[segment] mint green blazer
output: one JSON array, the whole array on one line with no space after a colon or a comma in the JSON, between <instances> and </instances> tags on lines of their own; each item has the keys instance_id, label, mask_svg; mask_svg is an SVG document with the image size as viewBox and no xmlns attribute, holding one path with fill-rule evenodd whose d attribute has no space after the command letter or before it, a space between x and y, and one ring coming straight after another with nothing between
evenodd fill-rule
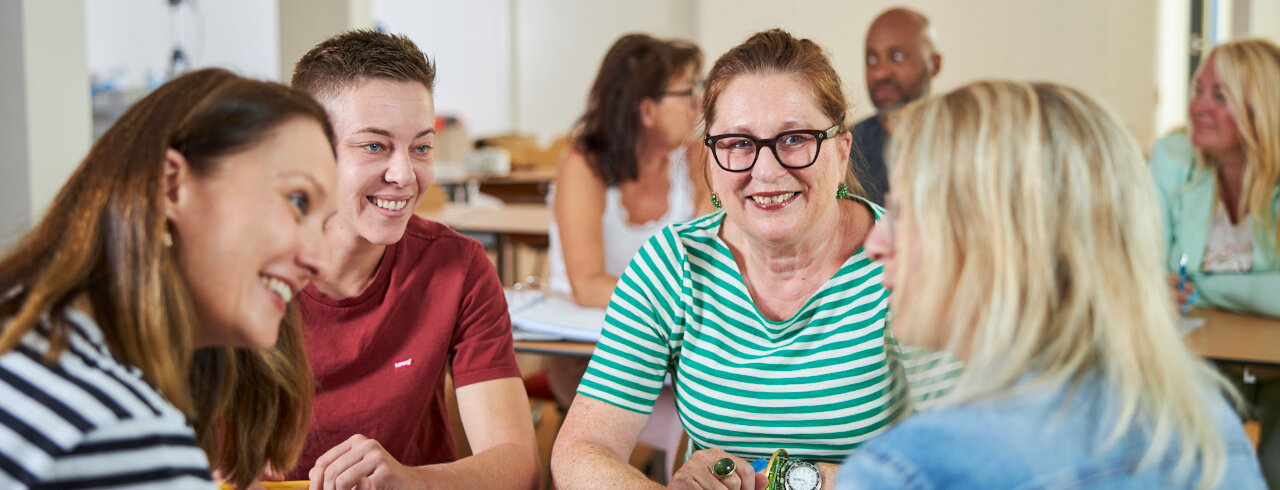
<instances>
[{"instance_id":1,"label":"mint green blazer","mask_svg":"<svg viewBox=\"0 0 1280 490\"><path fill-rule=\"evenodd\" d=\"M1280 318L1280 273L1277 269L1278 260L1274 246L1263 244L1255 233L1253 247L1253 270L1246 274L1216 274L1202 272L1203 255L1217 198L1215 180L1211 169L1193 166L1195 155L1186 132L1176 132L1160 139L1152 151L1150 168L1156 185L1165 227L1165 242L1168 246L1165 263L1170 274L1178 274L1180 256L1186 253L1188 280L1200 293L1196 306L1206 306L1246 313ZM1273 196L1273 208L1280 211L1280 187Z\"/></svg>"}]
</instances>

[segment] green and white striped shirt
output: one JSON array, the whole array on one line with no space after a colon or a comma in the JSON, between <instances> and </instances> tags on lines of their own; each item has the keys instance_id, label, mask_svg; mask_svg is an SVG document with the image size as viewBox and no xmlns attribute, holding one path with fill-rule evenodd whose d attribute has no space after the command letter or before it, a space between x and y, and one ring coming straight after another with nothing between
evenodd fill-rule
<instances>
[{"instance_id":1,"label":"green and white striped shirt","mask_svg":"<svg viewBox=\"0 0 1280 490\"><path fill-rule=\"evenodd\" d=\"M605 327L578 392L635 412L650 413L668 372L673 375L677 410L694 449L717 447L751 460L785 448L793 457L839 463L850 451L907 414L922 401L946 393L958 373L959 363L948 356L898 347L885 328L888 294L882 285L882 267L859 249L810 299L792 318L778 323L765 318L753 304L729 248L717 235L725 214L718 212L666 227L643 246L619 280L608 309ZM924 374L927 386L910 386L907 372ZM877 220L883 211L872 204Z\"/></svg>"}]
</instances>

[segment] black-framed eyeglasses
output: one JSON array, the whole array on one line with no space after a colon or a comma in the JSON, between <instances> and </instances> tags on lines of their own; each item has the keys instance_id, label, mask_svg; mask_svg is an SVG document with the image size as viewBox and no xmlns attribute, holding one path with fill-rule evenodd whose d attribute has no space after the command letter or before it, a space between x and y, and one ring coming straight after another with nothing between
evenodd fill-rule
<instances>
[{"instance_id":1,"label":"black-framed eyeglasses","mask_svg":"<svg viewBox=\"0 0 1280 490\"><path fill-rule=\"evenodd\" d=\"M786 168L799 169L807 167L816 162L823 141L835 137L839 132L841 125L837 124L824 131L811 129L784 131L769 139L759 139L747 134L731 133L704 137L704 144L712 150L712 154L716 162L722 169L732 172L745 172L752 168L757 160L761 149L767 147L771 149L779 163Z\"/></svg>"},{"instance_id":2,"label":"black-framed eyeglasses","mask_svg":"<svg viewBox=\"0 0 1280 490\"><path fill-rule=\"evenodd\" d=\"M696 82L688 89L680 91L665 91L660 93L658 98L670 96L681 97L690 97L696 94L703 94L705 82L700 80Z\"/></svg>"}]
</instances>

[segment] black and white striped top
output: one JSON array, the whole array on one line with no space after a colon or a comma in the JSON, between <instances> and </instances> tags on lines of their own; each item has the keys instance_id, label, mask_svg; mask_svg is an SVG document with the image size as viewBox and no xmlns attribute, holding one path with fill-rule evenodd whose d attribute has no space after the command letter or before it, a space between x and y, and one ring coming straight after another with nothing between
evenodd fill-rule
<instances>
[{"instance_id":1,"label":"black and white striped top","mask_svg":"<svg viewBox=\"0 0 1280 490\"><path fill-rule=\"evenodd\" d=\"M73 327L68 347L52 366L41 362L49 344L49 328L44 323L28 334L16 348L0 356L0 488L86 488L95 487L158 488L213 488L208 462L183 414L143 379L138 368L115 361L105 345L102 332L90 318L70 310L67 315Z\"/></svg>"}]
</instances>

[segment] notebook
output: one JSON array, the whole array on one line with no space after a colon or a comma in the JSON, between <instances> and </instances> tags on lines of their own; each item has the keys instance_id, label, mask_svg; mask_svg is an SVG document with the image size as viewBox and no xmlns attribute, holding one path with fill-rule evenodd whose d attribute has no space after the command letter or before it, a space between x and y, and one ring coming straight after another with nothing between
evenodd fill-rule
<instances>
[{"instance_id":1,"label":"notebook","mask_svg":"<svg viewBox=\"0 0 1280 490\"><path fill-rule=\"evenodd\" d=\"M599 338L605 317L605 310L600 308L590 308L578 306L570 299L560 295L512 296L529 294L528 292L509 294L509 310L513 327L528 332L559 339L583 342L595 342Z\"/></svg>"}]
</instances>

